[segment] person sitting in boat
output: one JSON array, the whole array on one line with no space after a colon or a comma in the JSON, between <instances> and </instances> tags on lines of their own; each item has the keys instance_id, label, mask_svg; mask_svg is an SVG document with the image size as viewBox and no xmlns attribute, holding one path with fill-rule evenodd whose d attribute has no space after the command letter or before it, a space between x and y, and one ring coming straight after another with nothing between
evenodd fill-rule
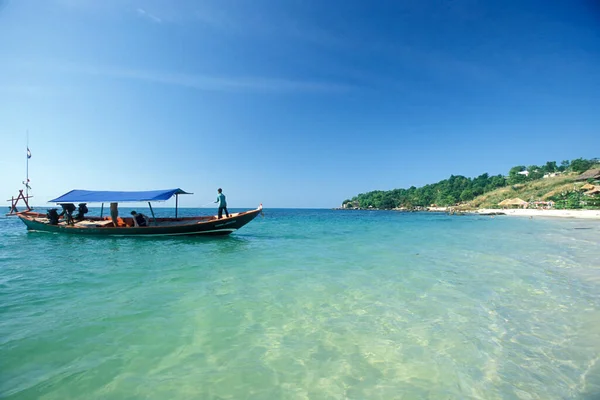
<instances>
[{"instance_id":1,"label":"person sitting in boat","mask_svg":"<svg viewBox=\"0 0 600 400\"><path fill-rule=\"evenodd\" d=\"M49 209L47 213L48 223L51 225L58 225L59 221L59 215L56 208L51 208L53 209Z\"/></svg>"},{"instance_id":2,"label":"person sitting in boat","mask_svg":"<svg viewBox=\"0 0 600 400\"><path fill-rule=\"evenodd\" d=\"M86 205L86 203L80 203L77 210L78 212L75 218L78 221L82 221L84 218L85 214L89 211Z\"/></svg>"},{"instance_id":3,"label":"person sitting in boat","mask_svg":"<svg viewBox=\"0 0 600 400\"><path fill-rule=\"evenodd\" d=\"M145 215L141 213L137 213L136 211L131 211L131 213L135 228L136 227L143 227L148 226L148 217Z\"/></svg>"}]
</instances>

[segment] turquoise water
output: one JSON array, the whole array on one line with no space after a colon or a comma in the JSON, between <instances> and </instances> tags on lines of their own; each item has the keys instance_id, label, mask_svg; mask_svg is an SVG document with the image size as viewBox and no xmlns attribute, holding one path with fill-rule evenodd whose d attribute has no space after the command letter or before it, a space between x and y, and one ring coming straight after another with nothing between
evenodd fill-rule
<instances>
[{"instance_id":1,"label":"turquoise water","mask_svg":"<svg viewBox=\"0 0 600 400\"><path fill-rule=\"evenodd\" d=\"M598 399L600 394L600 221L512 218L388 212L309 210L265 210L265 215L228 238L87 238L27 232L19 220L0 218L0 398L15 399Z\"/></svg>"}]
</instances>

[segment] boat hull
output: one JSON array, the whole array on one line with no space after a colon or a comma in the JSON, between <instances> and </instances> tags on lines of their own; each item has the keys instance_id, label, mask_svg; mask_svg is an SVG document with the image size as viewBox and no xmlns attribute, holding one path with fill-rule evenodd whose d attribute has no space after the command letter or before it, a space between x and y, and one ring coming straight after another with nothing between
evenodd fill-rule
<instances>
[{"instance_id":1,"label":"boat hull","mask_svg":"<svg viewBox=\"0 0 600 400\"><path fill-rule=\"evenodd\" d=\"M257 209L241 213L232 214L229 218L218 219L214 217L160 218L150 223L150 226L142 227L124 226L114 227L105 220L99 219L83 221L89 223L83 226L81 224L67 225L63 223L52 225L35 217L26 215L17 215L30 231L82 235L107 236L188 236L197 235L218 236L229 235L253 220L262 212L262 206ZM95 224L95 222L104 224L101 226Z\"/></svg>"}]
</instances>

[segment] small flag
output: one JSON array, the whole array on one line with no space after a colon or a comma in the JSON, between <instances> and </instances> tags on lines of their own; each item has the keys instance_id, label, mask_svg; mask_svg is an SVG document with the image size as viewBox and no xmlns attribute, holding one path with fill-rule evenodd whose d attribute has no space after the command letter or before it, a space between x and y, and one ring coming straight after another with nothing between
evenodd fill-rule
<instances>
[{"instance_id":1,"label":"small flag","mask_svg":"<svg viewBox=\"0 0 600 400\"><path fill-rule=\"evenodd\" d=\"M27 157L28 159L31 158L31 153L29 148L27 146Z\"/></svg>"}]
</instances>

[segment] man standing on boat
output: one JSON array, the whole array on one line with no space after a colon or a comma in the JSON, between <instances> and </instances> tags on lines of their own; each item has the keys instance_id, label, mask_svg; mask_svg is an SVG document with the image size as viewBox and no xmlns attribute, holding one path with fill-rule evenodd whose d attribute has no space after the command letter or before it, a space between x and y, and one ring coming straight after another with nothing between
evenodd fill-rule
<instances>
[{"instance_id":1,"label":"man standing on boat","mask_svg":"<svg viewBox=\"0 0 600 400\"><path fill-rule=\"evenodd\" d=\"M226 196L222 193L222 189L220 187L218 190L218 194L217 199L214 203L219 203L218 214L218 218L221 219L223 211L224 211L227 218L229 218L229 214L227 209Z\"/></svg>"},{"instance_id":2,"label":"man standing on boat","mask_svg":"<svg viewBox=\"0 0 600 400\"><path fill-rule=\"evenodd\" d=\"M110 213L111 217L114 227L118 227L118 203L114 202L110 203Z\"/></svg>"}]
</instances>

